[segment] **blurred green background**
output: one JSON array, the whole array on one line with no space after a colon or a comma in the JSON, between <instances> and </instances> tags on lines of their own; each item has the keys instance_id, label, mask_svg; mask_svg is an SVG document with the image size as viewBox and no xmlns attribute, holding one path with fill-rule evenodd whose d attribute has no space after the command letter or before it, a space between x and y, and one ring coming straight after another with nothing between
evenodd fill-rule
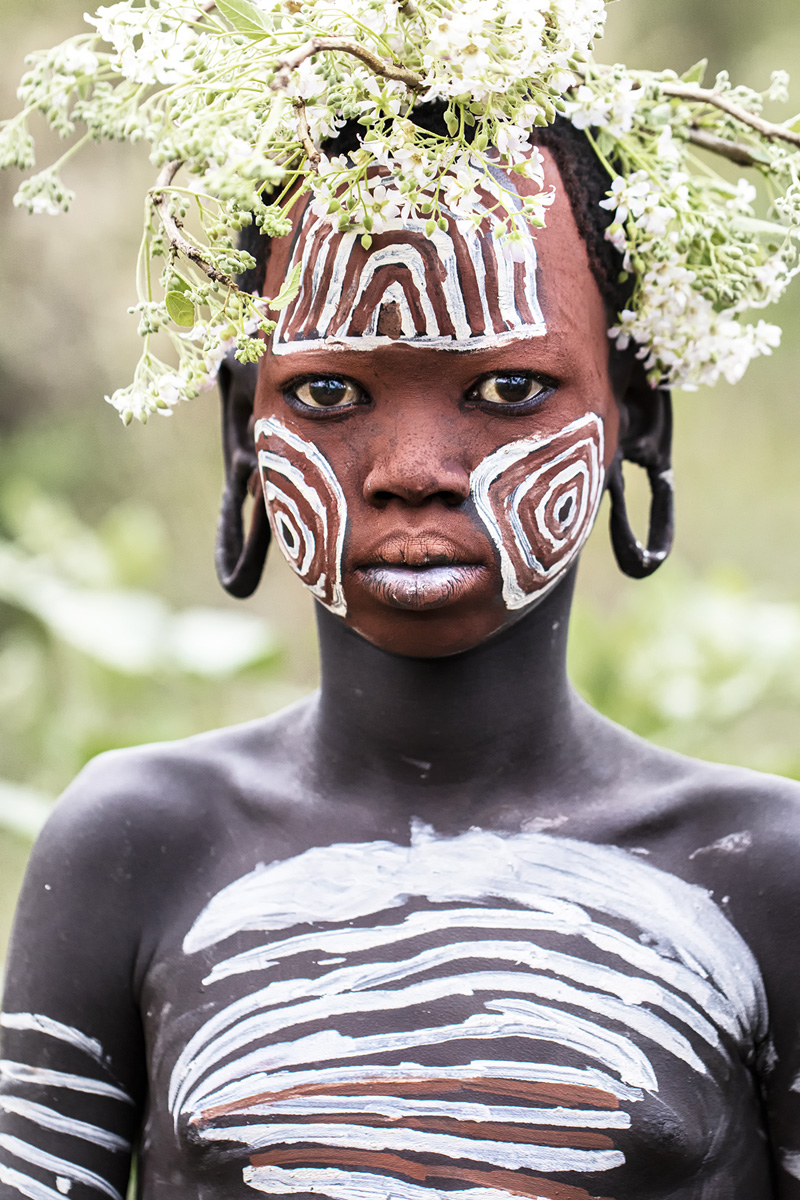
<instances>
[{"instance_id":1,"label":"blurred green background","mask_svg":"<svg viewBox=\"0 0 800 1200\"><path fill-rule=\"evenodd\" d=\"M69 216L32 218L11 207L19 173L0 175L0 901L0 959L31 839L54 798L88 759L106 748L184 735L271 712L314 687L317 673L311 602L275 553L257 597L243 604L227 600L213 576L213 539L221 476L216 394L210 392L166 420L125 429L102 395L127 382L138 354L135 320L128 316L143 191L153 176L143 148L92 147L65 171L78 196ZM571 644L572 672L577 685L600 709L649 738L684 752L800 777L800 553L800 478L797 449L800 432L800 284L776 318L785 328L781 353L755 364L739 387L676 396L678 540L672 561L652 580L634 584L617 573L608 544L604 514L585 552ZM610 7L608 32L597 57L638 66L684 70L707 54L711 72L728 66L735 81L766 88L772 67L786 67L796 78L794 110L800 109L800 9L791 0L621 0ZM0 0L0 115L11 115L25 53L79 31L86 0ZM37 128L41 163L55 156L54 140ZM640 480L630 482L640 528L646 500Z\"/></svg>"}]
</instances>

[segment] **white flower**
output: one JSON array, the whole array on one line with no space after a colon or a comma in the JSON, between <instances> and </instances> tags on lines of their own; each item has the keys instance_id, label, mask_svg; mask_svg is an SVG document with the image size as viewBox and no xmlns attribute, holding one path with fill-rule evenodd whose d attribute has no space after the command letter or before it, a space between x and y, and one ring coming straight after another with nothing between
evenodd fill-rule
<instances>
[{"instance_id":1,"label":"white flower","mask_svg":"<svg viewBox=\"0 0 800 1200\"><path fill-rule=\"evenodd\" d=\"M530 135L530 129L525 129L517 125L508 123L498 126L494 140L494 145L501 156L510 162L523 157L531 150ZM541 164L541 153L537 151L538 160Z\"/></svg>"},{"instance_id":2,"label":"white flower","mask_svg":"<svg viewBox=\"0 0 800 1200\"><path fill-rule=\"evenodd\" d=\"M598 98L590 87L583 85L578 88L576 95L576 101L568 104L568 111L573 125L580 130L605 124L609 115L609 103Z\"/></svg>"},{"instance_id":3,"label":"white flower","mask_svg":"<svg viewBox=\"0 0 800 1200\"><path fill-rule=\"evenodd\" d=\"M607 120L608 131L617 136L622 136L628 133L632 128L640 93L633 90L633 80L626 76L617 82L610 104L610 110Z\"/></svg>"},{"instance_id":4,"label":"white flower","mask_svg":"<svg viewBox=\"0 0 800 1200\"><path fill-rule=\"evenodd\" d=\"M478 189L479 183L468 162L462 159L456 167L448 172L443 181L442 193L444 205L456 215L467 216L476 206L479 201Z\"/></svg>"},{"instance_id":5,"label":"white flower","mask_svg":"<svg viewBox=\"0 0 800 1200\"><path fill-rule=\"evenodd\" d=\"M771 75L771 81L770 86L767 92L767 98L771 101L782 103L788 102L789 98L789 94L788 89L790 81L790 75L784 70L774 70Z\"/></svg>"},{"instance_id":6,"label":"white flower","mask_svg":"<svg viewBox=\"0 0 800 1200\"><path fill-rule=\"evenodd\" d=\"M371 231L376 234L383 232L388 223L395 221L401 215L401 205L397 202L403 200L402 196L395 188L388 188L382 184L369 187L369 206L368 211L373 221L373 227Z\"/></svg>"}]
</instances>

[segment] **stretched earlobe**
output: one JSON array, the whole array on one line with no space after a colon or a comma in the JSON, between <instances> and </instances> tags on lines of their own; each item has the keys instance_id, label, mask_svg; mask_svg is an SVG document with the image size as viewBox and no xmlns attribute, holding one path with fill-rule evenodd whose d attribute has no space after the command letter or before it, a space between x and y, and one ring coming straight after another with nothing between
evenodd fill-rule
<instances>
[{"instance_id":1,"label":"stretched earlobe","mask_svg":"<svg viewBox=\"0 0 800 1200\"><path fill-rule=\"evenodd\" d=\"M653 573L668 557L674 538L674 495L671 459L672 429L672 411L670 393L666 390L648 390L648 402L646 407L639 401L626 404L628 422L620 436L620 443L608 471L608 488L611 506L610 515L610 532L613 550L620 569L631 578L643 578ZM643 546L632 530L627 513L622 461L629 461L646 469L651 491L651 499L647 545Z\"/></svg>"},{"instance_id":2,"label":"stretched earlobe","mask_svg":"<svg viewBox=\"0 0 800 1200\"><path fill-rule=\"evenodd\" d=\"M253 438L253 402L257 377L256 364L240 364L230 353L220 367L218 380L221 398L223 449L225 469L225 483L217 529L215 551L215 565L218 578L224 589L235 598L246 598L256 590L262 574L270 539L270 529L264 505L260 495L258 467ZM256 497L250 528L245 538L242 511L248 494Z\"/></svg>"}]
</instances>

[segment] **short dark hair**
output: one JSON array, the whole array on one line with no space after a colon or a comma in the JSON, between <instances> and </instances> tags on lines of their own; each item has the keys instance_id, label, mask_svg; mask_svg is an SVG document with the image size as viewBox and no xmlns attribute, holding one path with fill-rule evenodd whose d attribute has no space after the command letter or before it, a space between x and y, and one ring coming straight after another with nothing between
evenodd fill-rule
<instances>
[{"instance_id":1,"label":"short dark hair","mask_svg":"<svg viewBox=\"0 0 800 1200\"><path fill-rule=\"evenodd\" d=\"M605 234L614 214L599 206L610 186L608 172L598 158L587 136L564 117L558 116L552 125L535 129L534 143L549 150L556 164L568 196L578 229L586 245L590 266L611 319L626 305L633 281L620 278L622 263L620 254L606 238ZM240 235L239 246L255 258L256 266L239 276L239 285L246 291L262 294L270 248L270 239L254 225L244 227ZM326 142L325 151L331 155L346 154L358 148L361 128L356 122L347 122L336 137ZM446 136L442 104L421 105L413 114L414 123L431 132Z\"/></svg>"}]
</instances>

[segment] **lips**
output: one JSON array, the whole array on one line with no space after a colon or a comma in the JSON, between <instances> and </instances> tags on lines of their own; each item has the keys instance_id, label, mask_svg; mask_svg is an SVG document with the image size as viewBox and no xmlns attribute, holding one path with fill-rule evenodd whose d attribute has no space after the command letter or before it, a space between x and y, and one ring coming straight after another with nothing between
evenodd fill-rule
<instances>
[{"instance_id":1,"label":"lips","mask_svg":"<svg viewBox=\"0 0 800 1200\"><path fill-rule=\"evenodd\" d=\"M462 598L475 584L480 582L485 572L485 568L475 564L452 564L417 568L400 566L375 566L358 569L358 573L364 585L376 598L393 607L416 611L439 608L451 602Z\"/></svg>"},{"instance_id":2,"label":"lips","mask_svg":"<svg viewBox=\"0 0 800 1200\"><path fill-rule=\"evenodd\" d=\"M355 572L363 586L378 600L394 608L415 611L437 609L462 598L473 588L483 582L487 569L486 564L473 552L437 537L395 537L384 541L374 549L367 560L356 566Z\"/></svg>"}]
</instances>

